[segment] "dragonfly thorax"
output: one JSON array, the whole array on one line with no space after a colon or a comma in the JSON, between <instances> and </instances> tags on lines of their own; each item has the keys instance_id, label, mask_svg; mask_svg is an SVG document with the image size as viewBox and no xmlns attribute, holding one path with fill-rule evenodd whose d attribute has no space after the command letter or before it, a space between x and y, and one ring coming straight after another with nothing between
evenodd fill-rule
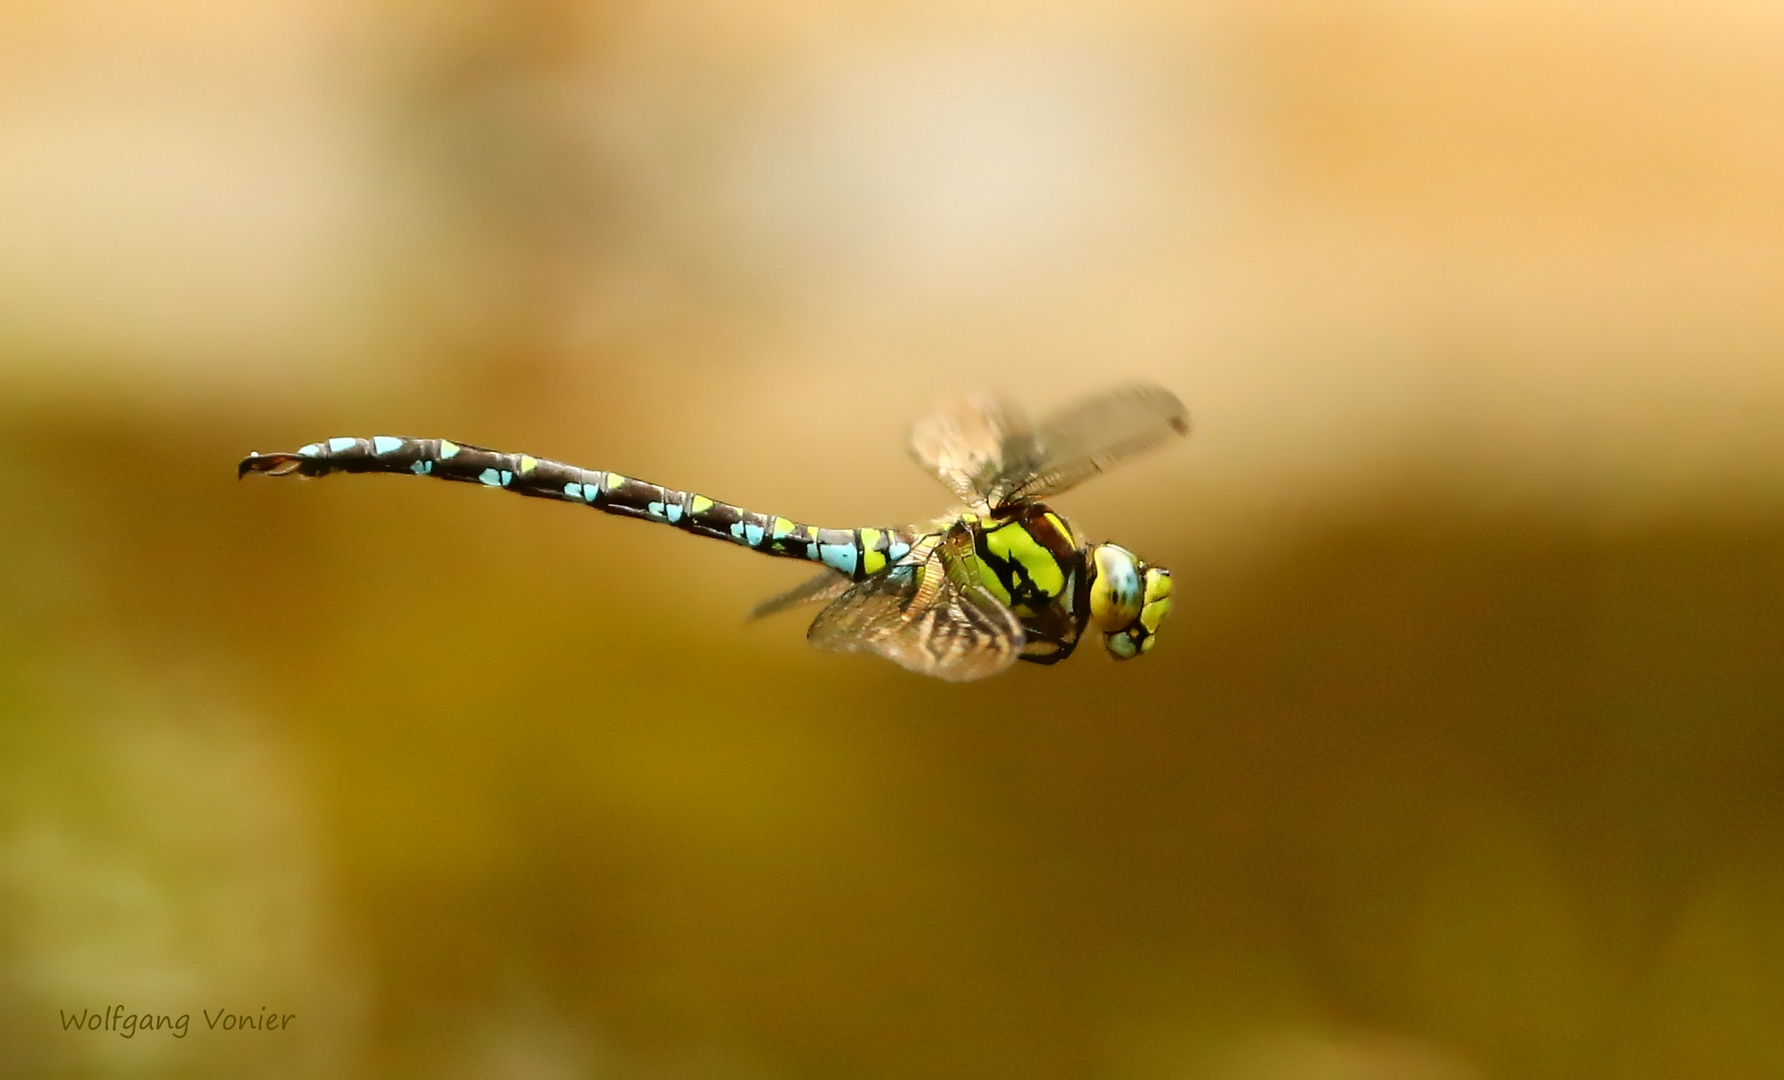
<instances>
[{"instance_id":1,"label":"dragonfly thorax","mask_svg":"<svg viewBox=\"0 0 1784 1080\"><path fill-rule=\"evenodd\" d=\"M966 512L958 519L971 530L980 584L1019 619L1026 635L1021 658L1048 664L1063 658L1072 652L1085 625L1084 589L1088 579L1084 551L1078 546L1072 529L1059 515L1040 503L1022 503L999 508L987 514Z\"/></svg>"},{"instance_id":2,"label":"dragonfly thorax","mask_svg":"<svg viewBox=\"0 0 1784 1080\"><path fill-rule=\"evenodd\" d=\"M1020 616L1029 615L1070 598L1082 577L1083 553L1078 549L1069 526L1056 514L1038 503L1012 507L991 516L968 515L965 520L974 529L975 549L980 561L982 582L998 599Z\"/></svg>"}]
</instances>

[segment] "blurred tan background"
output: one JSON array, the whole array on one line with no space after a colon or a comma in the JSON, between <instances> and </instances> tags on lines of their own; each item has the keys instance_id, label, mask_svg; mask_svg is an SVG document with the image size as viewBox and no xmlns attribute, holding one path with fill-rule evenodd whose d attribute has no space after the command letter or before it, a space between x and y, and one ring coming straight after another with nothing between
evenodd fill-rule
<instances>
[{"instance_id":1,"label":"blurred tan background","mask_svg":"<svg viewBox=\"0 0 1784 1080\"><path fill-rule=\"evenodd\" d=\"M1277 1080L1784 1076L1784 10L1761 2L980 3L853 4L16 0L0 16L0 791L0 1075L21 1077L1034 1078ZM1098 651L962 688L806 648L797 616L745 627L741 614L801 572L730 548L564 507L385 477L237 484L236 458L340 434L442 435L629 473L832 526L928 518L949 500L905 459L905 427L939 397L990 387L1044 408L1124 378L1171 385L1197 418L1194 439L1059 500L1081 525L1174 569L1181 602L1156 653L1119 668ZM189 1038L61 1030L59 1009L191 1014ZM297 1013L283 1033L204 1031L201 1009Z\"/></svg>"}]
</instances>

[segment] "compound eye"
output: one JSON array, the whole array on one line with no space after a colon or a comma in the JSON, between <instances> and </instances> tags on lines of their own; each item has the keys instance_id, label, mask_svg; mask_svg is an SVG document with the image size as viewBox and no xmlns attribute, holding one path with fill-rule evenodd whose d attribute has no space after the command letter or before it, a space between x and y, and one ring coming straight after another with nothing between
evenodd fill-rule
<instances>
[{"instance_id":1,"label":"compound eye","mask_svg":"<svg viewBox=\"0 0 1784 1080\"><path fill-rule=\"evenodd\" d=\"M1093 558L1096 574L1090 593L1091 620L1098 629L1111 634L1125 629L1140 616L1146 599L1140 561L1131 552L1112 544L1101 544L1094 549Z\"/></svg>"},{"instance_id":2,"label":"compound eye","mask_svg":"<svg viewBox=\"0 0 1784 1080\"><path fill-rule=\"evenodd\" d=\"M1150 651L1156 644L1156 634L1171 609L1172 582L1168 571L1139 564L1139 575L1143 584L1138 615L1121 628L1104 632L1104 645L1116 659L1130 659Z\"/></svg>"}]
</instances>

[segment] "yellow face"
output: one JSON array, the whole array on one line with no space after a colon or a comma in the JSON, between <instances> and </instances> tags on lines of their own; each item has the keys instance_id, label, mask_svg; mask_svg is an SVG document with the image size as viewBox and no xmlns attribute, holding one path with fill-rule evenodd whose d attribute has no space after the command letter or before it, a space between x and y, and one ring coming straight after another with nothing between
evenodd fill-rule
<instances>
[{"instance_id":1,"label":"yellow face","mask_svg":"<svg viewBox=\"0 0 1784 1080\"><path fill-rule=\"evenodd\" d=\"M1105 647L1118 659L1129 659L1150 650L1154 643L1154 636L1171 608L1172 582L1168 570L1149 566L1128 550L1112 544L1100 544L1091 549L1093 575L1090 592L1090 621L1104 636Z\"/></svg>"}]
</instances>

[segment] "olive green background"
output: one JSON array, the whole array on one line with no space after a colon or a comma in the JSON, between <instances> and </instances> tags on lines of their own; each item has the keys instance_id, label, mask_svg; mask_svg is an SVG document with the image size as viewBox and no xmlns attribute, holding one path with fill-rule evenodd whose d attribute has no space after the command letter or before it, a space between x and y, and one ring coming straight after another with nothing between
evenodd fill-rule
<instances>
[{"instance_id":1,"label":"olive green background","mask_svg":"<svg viewBox=\"0 0 1784 1080\"><path fill-rule=\"evenodd\" d=\"M927 4L159 3L23 2L0 19L0 1077L965 1078L1277 1080L1784 1077L1784 76L1784 22L1764 4L1708 3ZM798 616L745 625L742 614L803 571L647 525L461 487L382 477L235 481L236 459L337 434L443 436L611 469L832 527L929 518L949 500L904 454L907 424L940 397L992 388L1044 409L1129 378L1164 382L1190 405L1194 437L1057 500L1079 527L1174 570L1178 606L1152 655L1119 666L1091 645L1067 663L958 687L805 647ZM187 1039L62 1030L59 1009L192 1014ZM286 1032L206 1031L200 1010L296 1013Z\"/></svg>"}]
</instances>

